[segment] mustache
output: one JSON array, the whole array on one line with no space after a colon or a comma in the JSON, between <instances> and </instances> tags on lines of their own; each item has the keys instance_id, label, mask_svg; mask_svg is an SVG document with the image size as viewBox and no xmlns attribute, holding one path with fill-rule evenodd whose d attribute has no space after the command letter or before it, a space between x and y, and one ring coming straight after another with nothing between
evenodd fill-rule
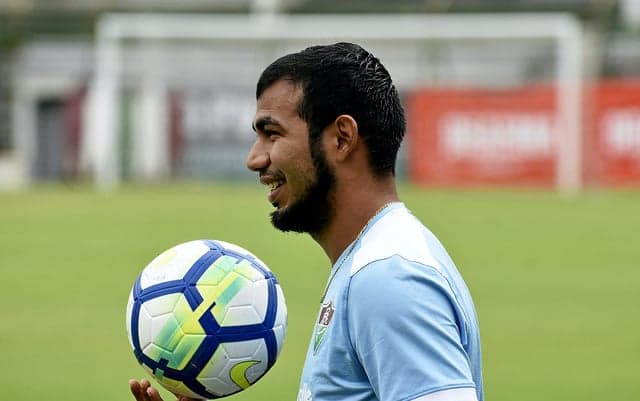
<instances>
[{"instance_id":1,"label":"mustache","mask_svg":"<svg viewBox=\"0 0 640 401\"><path fill-rule=\"evenodd\" d=\"M258 172L258 177L261 182L265 180L275 180L284 181L285 179L285 174L278 170L267 169L263 169Z\"/></svg>"}]
</instances>

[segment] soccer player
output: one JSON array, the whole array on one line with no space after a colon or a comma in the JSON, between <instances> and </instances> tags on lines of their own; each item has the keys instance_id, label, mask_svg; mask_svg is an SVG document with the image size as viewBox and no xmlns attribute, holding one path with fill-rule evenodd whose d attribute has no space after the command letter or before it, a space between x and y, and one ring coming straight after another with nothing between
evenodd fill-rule
<instances>
[{"instance_id":1,"label":"soccer player","mask_svg":"<svg viewBox=\"0 0 640 401\"><path fill-rule=\"evenodd\" d=\"M332 265L307 353L297 401L375 401L483 401L480 337L475 309L469 292L455 265L440 242L400 201L396 190L395 165L398 151L405 132L405 117L397 91L388 72L376 57L358 45L346 43L315 47L281 57L264 70L257 84L257 109L253 123L256 139L247 158L247 167L259 174L260 182L269 187L268 201L276 208L271 215L272 224L279 230L309 233L327 255ZM130 385L137 401L158 401L160 396L147 383L133 380Z\"/></svg>"}]
</instances>

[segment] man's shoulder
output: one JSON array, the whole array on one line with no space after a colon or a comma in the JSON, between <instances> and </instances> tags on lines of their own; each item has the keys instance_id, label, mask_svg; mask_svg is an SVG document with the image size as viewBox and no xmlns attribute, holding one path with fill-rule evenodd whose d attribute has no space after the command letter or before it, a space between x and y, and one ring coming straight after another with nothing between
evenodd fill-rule
<instances>
[{"instance_id":1,"label":"man's shoulder","mask_svg":"<svg viewBox=\"0 0 640 401\"><path fill-rule=\"evenodd\" d=\"M394 256L398 256L408 261L422 264L438 269L438 264L433 254L434 244L431 243L431 235L426 227L403 206L399 206L390 210L378 219L363 235L357 248L354 253L351 265L351 277L365 267L375 262L386 260Z\"/></svg>"}]
</instances>

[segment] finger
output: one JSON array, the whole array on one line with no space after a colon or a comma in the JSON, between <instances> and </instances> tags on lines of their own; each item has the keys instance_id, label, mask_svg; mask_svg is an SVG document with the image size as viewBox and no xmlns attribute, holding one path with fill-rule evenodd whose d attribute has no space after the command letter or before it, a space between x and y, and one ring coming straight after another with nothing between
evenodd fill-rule
<instances>
[{"instance_id":1,"label":"finger","mask_svg":"<svg viewBox=\"0 0 640 401\"><path fill-rule=\"evenodd\" d=\"M131 392L137 401L148 401L148 397L146 393L146 389L143 386L142 382L139 381L134 379L129 380L129 384Z\"/></svg>"},{"instance_id":2,"label":"finger","mask_svg":"<svg viewBox=\"0 0 640 401\"><path fill-rule=\"evenodd\" d=\"M145 394L145 401L153 401L153 399L150 394L150 390L153 389L153 388L151 384L148 380L144 379L142 381L141 379L143 389Z\"/></svg>"},{"instance_id":3,"label":"finger","mask_svg":"<svg viewBox=\"0 0 640 401\"><path fill-rule=\"evenodd\" d=\"M152 387L148 387L146 390L146 394L148 395L150 401L163 401L157 389L156 389Z\"/></svg>"}]
</instances>

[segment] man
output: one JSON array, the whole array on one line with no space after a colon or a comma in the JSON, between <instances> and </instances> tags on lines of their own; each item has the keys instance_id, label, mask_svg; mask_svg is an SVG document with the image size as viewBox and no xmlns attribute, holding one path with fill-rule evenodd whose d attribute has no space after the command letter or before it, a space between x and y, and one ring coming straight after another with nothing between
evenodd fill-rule
<instances>
[{"instance_id":1,"label":"man","mask_svg":"<svg viewBox=\"0 0 640 401\"><path fill-rule=\"evenodd\" d=\"M387 71L378 59L358 45L338 43L333 45L312 47L280 58L265 69L257 84L257 109L253 125L257 138L248 156L247 167L259 174L260 182L270 187L268 200L276 208L271 215L272 224L282 231L308 232L323 249L333 264L307 354L298 397L298 401L355 400L483 401L479 330L475 310L468 290L450 257L434 235L419 222L398 199L395 182L395 162L405 129L404 113L397 92ZM146 382L131 381L131 387L138 400L158 400L157 392Z\"/></svg>"}]
</instances>

